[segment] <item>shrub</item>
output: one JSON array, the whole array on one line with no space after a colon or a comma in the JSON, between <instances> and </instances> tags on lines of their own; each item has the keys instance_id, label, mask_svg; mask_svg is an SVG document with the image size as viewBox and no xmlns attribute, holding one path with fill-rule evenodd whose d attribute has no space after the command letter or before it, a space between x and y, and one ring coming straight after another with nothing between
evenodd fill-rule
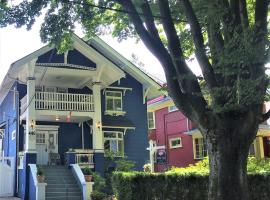
<instances>
[{"instance_id":1,"label":"shrub","mask_svg":"<svg viewBox=\"0 0 270 200\"><path fill-rule=\"evenodd\" d=\"M125 157L121 159L115 161L116 165L115 171L120 171L125 172L132 171L132 170L135 166L135 162L127 159L127 157Z\"/></svg>"},{"instance_id":2,"label":"shrub","mask_svg":"<svg viewBox=\"0 0 270 200\"><path fill-rule=\"evenodd\" d=\"M181 168L173 167L165 173L172 173L187 174L191 174L208 175L209 173L209 162L208 158L198 162L193 165L189 165L189 166L185 168ZM270 159L259 159L252 156L248 157L247 172L250 174L257 173L261 174L260 173L270 172Z\"/></svg>"},{"instance_id":3,"label":"shrub","mask_svg":"<svg viewBox=\"0 0 270 200\"><path fill-rule=\"evenodd\" d=\"M112 178L113 190L116 195L118 200L207 200L208 180L208 176L206 175L194 174L193 172L189 173L157 173L155 174L139 172L115 172ZM248 176L249 188L251 200L270 200L270 173L265 173L263 174L251 174Z\"/></svg>"},{"instance_id":4,"label":"shrub","mask_svg":"<svg viewBox=\"0 0 270 200\"><path fill-rule=\"evenodd\" d=\"M44 174L42 168L39 166L37 166L37 171L36 175L39 176L43 176Z\"/></svg>"},{"instance_id":5,"label":"shrub","mask_svg":"<svg viewBox=\"0 0 270 200\"><path fill-rule=\"evenodd\" d=\"M93 171L88 167L86 167L82 169L83 174L86 175L93 175Z\"/></svg>"}]
</instances>

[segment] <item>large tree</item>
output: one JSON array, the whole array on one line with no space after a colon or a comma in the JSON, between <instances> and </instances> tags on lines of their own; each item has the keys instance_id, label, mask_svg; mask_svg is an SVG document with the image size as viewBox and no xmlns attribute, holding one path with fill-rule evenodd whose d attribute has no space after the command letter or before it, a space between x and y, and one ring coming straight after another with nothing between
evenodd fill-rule
<instances>
[{"instance_id":1,"label":"large tree","mask_svg":"<svg viewBox=\"0 0 270 200\"><path fill-rule=\"evenodd\" d=\"M70 46L70 36L75 28L74 22L79 22L88 35L97 34L110 30L113 35L123 39L130 37L136 37L142 40L147 47L156 57L160 62L165 72L169 94L179 109L190 119L195 123L207 141L210 166L209 200L248 200L247 179L246 167L249 148L256 136L258 125L270 117L270 112L264 113L262 108L268 84L265 65L267 61L269 52L268 13L269 0L115 0L26 0L17 5L8 4L8 1L1 1L0 18L0 25L3 27L13 23L18 27L26 25L29 30L43 9L46 11L45 20L41 28L41 37L44 42L55 43L60 49L64 50ZM189 68L185 60L195 53L202 72L202 77L197 77ZM199 82L202 78L207 88L202 90ZM205 92L207 96L206 102Z\"/></svg>"}]
</instances>

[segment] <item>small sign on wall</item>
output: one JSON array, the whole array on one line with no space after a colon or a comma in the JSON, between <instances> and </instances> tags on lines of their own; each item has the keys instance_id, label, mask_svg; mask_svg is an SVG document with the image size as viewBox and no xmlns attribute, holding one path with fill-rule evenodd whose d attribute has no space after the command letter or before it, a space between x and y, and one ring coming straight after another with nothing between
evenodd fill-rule
<instances>
[{"instance_id":1,"label":"small sign on wall","mask_svg":"<svg viewBox=\"0 0 270 200\"><path fill-rule=\"evenodd\" d=\"M158 149L156 155L156 163L159 164L166 164L166 153L165 149Z\"/></svg>"}]
</instances>

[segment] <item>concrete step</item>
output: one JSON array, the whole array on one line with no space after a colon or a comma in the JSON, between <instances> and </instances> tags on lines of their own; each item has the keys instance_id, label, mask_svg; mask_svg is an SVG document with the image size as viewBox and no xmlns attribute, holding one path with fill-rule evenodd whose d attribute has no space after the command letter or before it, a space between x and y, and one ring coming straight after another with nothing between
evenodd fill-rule
<instances>
[{"instance_id":1,"label":"concrete step","mask_svg":"<svg viewBox=\"0 0 270 200\"><path fill-rule=\"evenodd\" d=\"M82 200L82 193L78 185L74 176L73 175L71 170L66 167L62 166L44 166L43 169L45 177L45 182L47 183L46 190L46 200Z\"/></svg>"},{"instance_id":2,"label":"concrete step","mask_svg":"<svg viewBox=\"0 0 270 200\"><path fill-rule=\"evenodd\" d=\"M64 192L46 192L46 197L57 197L68 196L72 196L74 197L77 196L75 197L79 196L79 197L81 196L81 192L73 192L68 191Z\"/></svg>"},{"instance_id":3,"label":"concrete step","mask_svg":"<svg viewBox=\"0 0 270 200\"><path fill-rule=\"evenodd\" d=\"M55 183L57 184L47 184L46 188L67 188L65 187L72 188L77 188L78 187L77 183L73 183L61 184Z\"/></svg>"},{"instance_id":4,"label":"concrete step","mask_svg":"<svg viewBox=\"0 0 270 200\"><path fill-rule=\"evenodd\" d=\"M44 199L49 200L82 200L82 196L78 196L72 197L74 196L67 196L69 197L65 196L61 196L57 197L47 197Z\"/></svg>"},{"instance_id":5,"label":"concrete step","mask_svg":"<svg viewBox=\"0 0 270 200\"><path fill-rule=\"evenodd\" d=\"M46 193L47 191L50 192L66 192L66 188L49 188L48 191L46 187ZM81 192L81 189L78 187L74 188L72 187L67 189L69 190L67 191L72 192Z\"/></svg>"}]
</instances>

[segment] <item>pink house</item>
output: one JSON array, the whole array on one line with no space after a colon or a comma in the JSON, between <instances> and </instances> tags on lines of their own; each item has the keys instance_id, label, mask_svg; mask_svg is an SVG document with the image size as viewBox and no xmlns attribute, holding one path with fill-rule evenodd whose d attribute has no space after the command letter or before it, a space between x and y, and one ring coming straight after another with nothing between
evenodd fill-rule
<instances>
[{"instance_id":1,"label":"pink house","mask_svg":"<svg viewBox=\"0 0 270 200\"><path fill-rule=\"evenodd\" d=\"M149 140L150 146L153 145L153 151L150 151L150 161L151 163L151 157L154 164L153 169L158 172L163 171L167 168L173 166L180 167L185 167L202 159L207 156L207 151L205 142L199 130L193 125L191 121L180 112L175 106L171 98L167 96L161 96L149 101L148 102L148 118ZM270 157L270 125L265 124L260 126L256 138L251 146L250 154L254 155L259 158Z\"/></svg>"}]
</instances>

